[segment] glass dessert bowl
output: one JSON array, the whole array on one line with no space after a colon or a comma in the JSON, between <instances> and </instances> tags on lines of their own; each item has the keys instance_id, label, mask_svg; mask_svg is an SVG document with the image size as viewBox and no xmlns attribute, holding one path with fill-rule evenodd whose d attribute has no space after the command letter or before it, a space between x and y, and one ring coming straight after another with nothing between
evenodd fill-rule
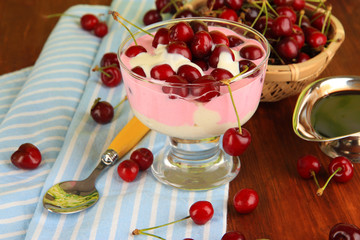
<instances>
[{"instance_id":1,"label":"glass dessert bowl","mask_svg":"<svg viewBox=\"0 0 360 240\"><path fill-rule=\"evenodd\" d=\"M177 188L192 190L202 190L214 188L227 183L237 176L240 169L240 159L226 154L221 147L221 137L227 129L238 126L238 116L241 124L246 123L256 111L260 100L270 50L267 40L258 32L244 25L235 22L212 18L187 18L169 20L151 25L123 41L118 51L118 57L129 102L136 117L149 128L169 137L169 143L166 149L156 156L152 169L153 175L161 182ZM185 44L186 32L178 25L185 25L192 27L194 35ZM199 23L206 25L207 30L201 30L205 26L199 27ZM206 50L209 38L210 35L210 49ZM228 39L227 43L222 40L223 34ZM157 32L166 32L159 37ZM146 49L138 51L138 47ZM171 40L164 40L167 36Z\"/></svg>"}]
</instances>

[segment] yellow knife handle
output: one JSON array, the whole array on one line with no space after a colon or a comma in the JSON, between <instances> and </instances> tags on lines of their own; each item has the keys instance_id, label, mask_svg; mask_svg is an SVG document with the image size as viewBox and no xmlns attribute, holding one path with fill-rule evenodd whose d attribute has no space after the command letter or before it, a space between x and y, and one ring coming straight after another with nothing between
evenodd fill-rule
<instances>
[{"instance_id":1,"label":"yellow knife handle","mask_svg":"<svg viewBox=\"0 0 360 240\"><path fill-rule=\"evenodd\" d=\"M121 158L136 145L146 134L150 129L141 122L134 116L123 128L117 135L113 140L108 148L114 150L118 153L118 157Z\"/></svg>"}]
</instances>

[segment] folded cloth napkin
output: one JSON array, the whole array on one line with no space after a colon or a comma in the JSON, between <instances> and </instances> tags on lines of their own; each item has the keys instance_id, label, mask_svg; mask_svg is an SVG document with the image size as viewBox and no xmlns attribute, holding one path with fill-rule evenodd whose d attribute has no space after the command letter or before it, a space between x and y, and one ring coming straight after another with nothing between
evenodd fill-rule
<instances>
[{"instance_id":1,"label":"folded cloth napkin","mask_svg":"<svg viewBox=\"0 0 360 240\"><path fill-rule=\"evenodd\" d=\"M114 88L107 88L99 81L99 73L90 71L106 52L116 52L120 43L128 34L124 28L106 14L109 9L118 11L123 17L142 27L142 18L145 12L153 7L153 1L141 0L114 0L110 7L79 5L70 8L67 13L81 16L85 13L104 14L110 31L102 40L81 29L77 20L71 17L62 16L46 43L42 52L34 67L0 77L0 86L5 86L7 90L0 90L0 135L0 239L151 239L144 235L132 236L130 232L136 228L145 228L173 221L188 216L190 205L199 200L208 200L213 204L215 211L213 219L205 225L195 225L192 221L188 220L155 230L151 232L166 239L182 239L189 237L198 240L220 239L226 228L226 211L228 191L228 185L213 190L196 192L180 190L158 183L149 171L141 172L134 182L126 183L119 178L115 166L106 170L95 183L101 198L93 207L80 213L65 215L48 212L42 205L42 197L51 186L61 181L86 178L99 162L100 157L115 136L133 115L127 101L117 108L114 119L110 124L102 125L95 123L89 114L93 102L98 96L115 105L125 97L125 91L122 84ZM37 169L29 171L20 170L14 167L9 160L12 152L23 142L31 142L39 147L44 160ZM166 137L151 130L136 147L146 147L152 150L155 155L161 151L166 143ZM129 158L129 154L122 158Z\"/></svg>"}]
</instances>

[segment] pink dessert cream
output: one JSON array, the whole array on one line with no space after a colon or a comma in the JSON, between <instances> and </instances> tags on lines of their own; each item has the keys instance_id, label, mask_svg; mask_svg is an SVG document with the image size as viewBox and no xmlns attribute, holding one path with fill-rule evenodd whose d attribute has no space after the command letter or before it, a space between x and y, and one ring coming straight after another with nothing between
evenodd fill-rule
<instances>
[{"instance_id":1,"label":"pink dessert cream","mask_svg":"<svg viewBox=\"0 0 360 240\"><path fill-rule=\"evenodd\" d=\"M131 38L125 41L119 49L119 58L128 98L134 113L148 127L171 137L193 140L208 138L222 135L229 128L237 126L237 119L227 85L218 80L209 82L195 81L183 83L172 83L162 79L155 79L151 77L151 72L154 67L165 64L169 65L176 76L181 66L188 65L198 70L201 76L211 75L215 68L225 69L234 76L239 75L230 84L234 101L242 124L248 121L257 109L260 99L263 86L269 53L267 41L261 37L250 38L246 36L254 36L253 30L236 30L237 23L232 23L225 26L208 25L208 32L217 30L227 36L236 36L241 39L241 44L231 47L231 51L220 51L216 67L202 68L196 64L193 56L187 56L177 53L169 53L167 44L158 44L155 49L152 45L154 37L144 33L136 34L137 44L144 47L147 52L142 52L133 57L129 57L124 54L127 49L134 44ZM154 35L159 27L168 28L180 21L191 21L189 20L174 20L168 25L159 24L155 27L150 26L148 30ZM249 55L239 53L244 49L249 48L254 47L261 54L254 57L251 50ZM255 65L240 75L242 62L248 63L250 61ZM131 70L137 67L142 69L147 77L140 76ZM210 52L214 52L217 46L213 39ZM206 62L211 62L210 54L201 59ZM187 46L191 45L190 41ZM252 59L243 58L247 57Z\"/></svg>"}]
</instances>

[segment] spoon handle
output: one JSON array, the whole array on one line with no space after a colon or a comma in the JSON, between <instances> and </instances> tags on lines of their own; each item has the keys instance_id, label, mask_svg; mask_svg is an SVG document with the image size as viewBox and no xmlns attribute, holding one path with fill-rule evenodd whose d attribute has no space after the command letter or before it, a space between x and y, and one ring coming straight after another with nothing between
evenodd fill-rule
<instances>
[{"instance_id":1,"label":"spoon handle","mask_svg":"<svg viewBox=\"0 0 360 240\"><path fill-rule=\"evenodd\" d=\"M87 181L91 179L95 181L95 180L105 167L114 165L119 159L123 156L139 142L149 130L146 126L141 123L136 117L133 117L124 127L117 135L113 140L108 148L103 154L99 163L87 179Z\"/></svg>"}]
</instances>

